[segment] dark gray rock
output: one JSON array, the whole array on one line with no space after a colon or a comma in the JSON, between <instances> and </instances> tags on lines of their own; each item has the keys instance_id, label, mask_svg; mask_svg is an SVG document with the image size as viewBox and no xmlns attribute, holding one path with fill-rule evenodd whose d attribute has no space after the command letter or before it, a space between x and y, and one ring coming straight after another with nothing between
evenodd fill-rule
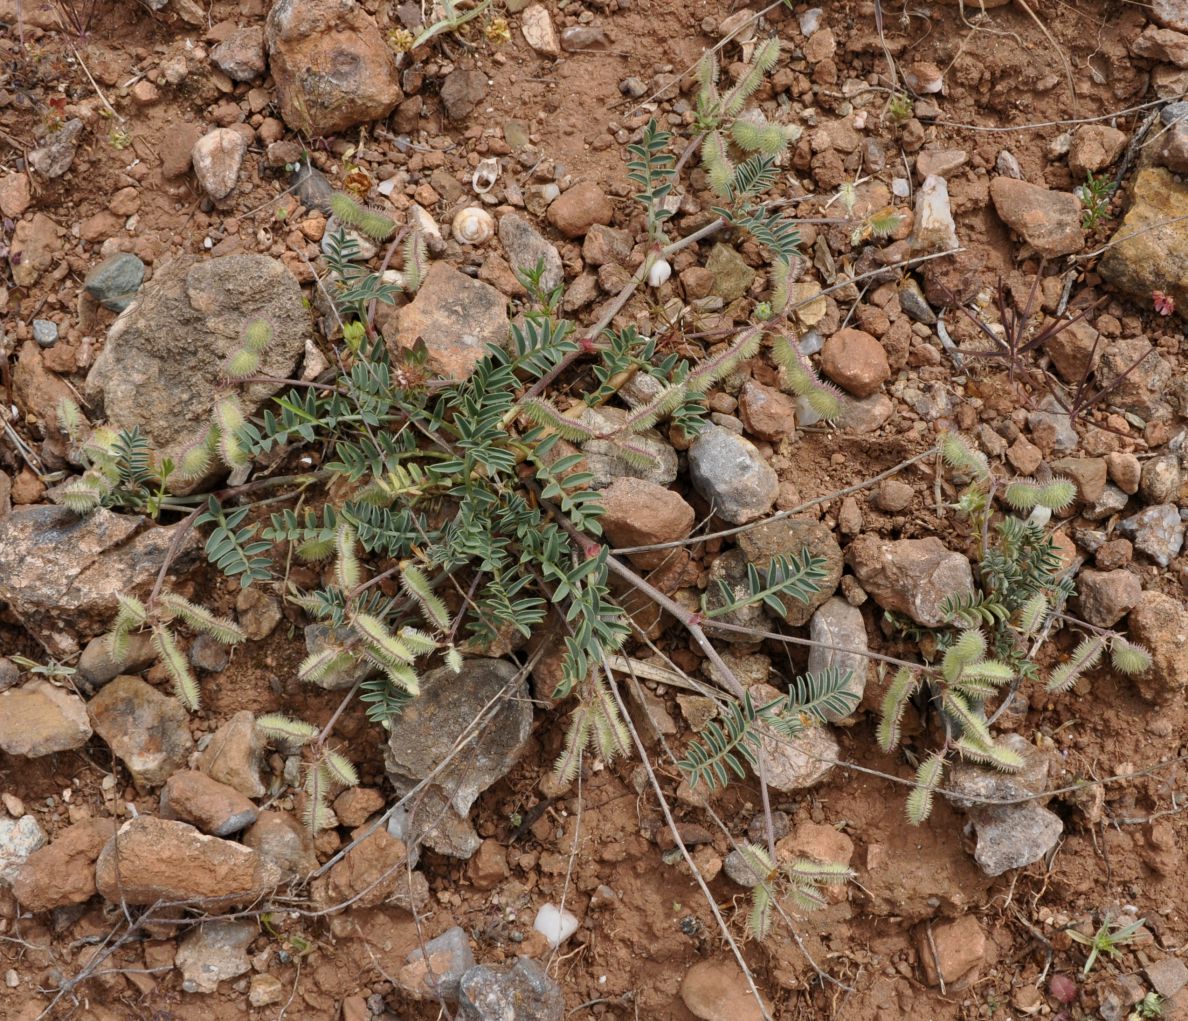
<instances>
[{"instance_id":1,"label":"dark gray rock","mask_svg":"<svg viewBox=\"0 0 1188 1021\"><path fill-rule=\"evenodd\" d=\"M11 660L6 657L0 656L0 693L14 686L19 682L21 675L19 667Z\"/></svg>"},{"instance_id":2,"label":"dark gray rock","mask_svg":"<svg viewBox=\"0 0 1188 1021\"><path fill-rule=\"evenodd\" d=\"M397 795L403 795L432 774L450 755L456 744L480 718L479 737L434 777L424 794L436 793L442 807L435 812L431 797L424 797L411 824L431 848L458 857L470 857L481 842L466 817L479 794L508 773L518 758L531 731L532 711L526 679L514 664L502 660L477 658L465 660L460 676L444 666L422 675L420 695L392 722L384 761Z\"/></svg>"},{"instance_id":3,"label":"dark gray rock","mask_svg":"<svg viewBox=\"0 0 1188 1021\"><path fill-rule=\"evenodd\" d=\"M779 484L775 471L762 457L754 444L729 430L718 426L707 426L689 449L690 477L694 487L722 519L733 524L744 524L762 516L771 509L778 493Z\"/></svg>"},{"instance_id":4,"label":"dark gray rock","mask_svg":"<svg viewBox=\"0 0 1188 1021\"><path fill-rule=\"evenodd\" d=\"M184 450L208 433L213 406L225 392L222 369L226 357L241 346L241 331L247 322L261 317L273 326L273 341L261 356L260 375L289 378L304 352L312 330L299 285L280 261L258 255L237 255L201 261L184 255L159 268L152 282L116 321L86 380L87 394L102 404L109 424L119 429L140 425L158 456L179 460ZM237 387L246 414L251 414L279 389L270 383Z\"/></svg>"},{"instance_id":5,"label":"dark gray rock","mask_svg":"<svg viewBox=\"0 0 1188 1021\"><path fill-rule=\"evenodd\" d=\"M118 607L116 597L119 593L144 593L152 585L178 526L156 527L144 516L120 515L101 508L83 519L63 507L42 505L16 508L0 520L0 599L51 654L61 659L77 653L82 641L109 629ZM185 570L190 565L192 552L201 544L193 533L185 542L172 570Z\"/></svg>"},{"instance_id":6,"label":"dark gray rock","mask_svg":"<svg viewBox=\"0 0 1188 1021\"><path fill-rule=\"evenodd\" d=\"M534 960L520 957L513 965L493 966L480 965L469 970L461 977L459 995L459 1021L561 1021L564 1015L564 997L560 988Z\"/></svg>"},{"instance_id":7,"label":"dark gray rock","mask_svg":"<svg viewBox=\"0 0 1188 1021\"><path fill-rule=\"evenodd\" d=\"M121 674L137 674L149 667L158 658L148 635L139 633L128 635L123 655L114 658L108 639L102 635L91 640L84 649L76 666L79 679L92 688L99 688Z\"/></svg>"},{"instance_id":8,"label":"dark gray rock","mask_svg":"<svg viewBox=\"0 0 1188 1021\"><path fill-rule=\"evenodd\" d=\"M104 307L117 312L123 312L131 303L144 280L146 266L138 257L129 253L118 253L106 259L88 272L84 282L85 291Z\"/></svg>"}]
</instances>

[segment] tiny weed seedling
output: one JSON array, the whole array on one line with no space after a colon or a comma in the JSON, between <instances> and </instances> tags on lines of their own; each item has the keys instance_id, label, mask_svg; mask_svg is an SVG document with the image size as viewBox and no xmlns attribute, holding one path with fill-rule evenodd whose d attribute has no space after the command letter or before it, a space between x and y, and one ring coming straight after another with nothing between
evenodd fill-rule
<instances>
[{"instance_id":1,"label":"tiny weed seedling","mask_svg":"<svg viewBox=\"0 0 1188 1021\"><path fill-rule=\"evenodd\" d=\"M1164 999L1158 992L1150 991L1135 1006L1129 1015L1127 1021L1144 1021L1164 1017Z\"/></svg>"},{"instance_id":2,"label":"tiny weed seedling","mask_svg":"<svg viewBox=\"0 0 1188 1021\"><path fill-rule=\"evenodd\" d=\"M1082 228L1087 231L1092 231L1109 215L1109 204L1117 186L1105 177L1096 177L1089 171L1085 184L1078 186L1074 191L1083 204Z\"/></svg>"},{"instance_id":3,"label":"tiny weed seedling","mask_svg":"<svg viewBox=\"0 0 1188 1021\"><path fill-rule=\"evenodd\" d=\"M1088 936L1074 929L1067 930L1070 937L1075 941L1090 948L1088 956L1082 971L1083 975L1089 975L1100 956L1115 957L1120 954L1120 948L1134 941L1137 937L1146 919L1141 919L1124 925L1107 918L1092 936Z\"/></svg>"}]
</instances>

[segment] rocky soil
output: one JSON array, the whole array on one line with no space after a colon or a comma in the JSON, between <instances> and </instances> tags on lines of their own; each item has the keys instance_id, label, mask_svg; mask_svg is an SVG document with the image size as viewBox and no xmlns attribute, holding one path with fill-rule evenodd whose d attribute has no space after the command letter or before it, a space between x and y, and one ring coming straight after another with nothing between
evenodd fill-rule
<instances>
[{"instance_id":1,"label":"rocky soil","mask_svg":"<svg viewBox=\"0 0 1188 1021\"><path fill-rule=\"evenodd\" d=\"M161 1019L747 1019L1188 1018L1184 755L1188 754L1188 474L1188 273L1188 4L950 2L900 8L857 2L750 9L649 0L510 0L408 52L425 14L418 5L349 0L0 1L0 390L0 972L0 1018ZM468 657L462 677L431 671L419 699L384 733L352 704L334 730L362 774L315 837L302 822L297 756L265 746L253 720L278 709L323 727L358 677L332 673L304 686L294 670L326 637L277 585L243 588L212 570L176 514L72 513L60 500L79 463L57 420L63 396L115 428L139 426L162 456L179 457L218 399L218 374L246 319L266 317L276 333L259 375L310 382L333 364L340 339L315 279L325 268L331 190L346 188L425 235L431 267L414 299L379 308L377 323L394 351L423 341L430 375L465 378L488 343L503 344L528 294L513 270L539 262L567 317L596 323L646 258L644 214L625 175L626 150L653 116L683 141L695 127L694 62L716 44L729 79L770 32L784 49L756 104L802 130L774 190L805 219L794 291L799 348L844 395L842 418L826 426L761 352L707 395L713 423L693 441L665 424L641 437L656 467L638 470L597 440L581 451L603 500L607 541L622 549L747 527L678 548L623 554L684 607L806 547L825 563L813 600L733 612L729 623L822 643L812 649L725 631L718 647L758 703L807 670L850 668L857 711L765 749L778 853L848 864L858 876L787 933L742 948L764 1006L751 994L637 762L589 762L569 788L550 781L569 707L552 703L557 636ZM909 708L902 753L880 753L873 732L889 673L862 653L915 658L945 599L972 590L978 539L951 507L959 490L927 452L947 428L969 435L1002 475L1070 477L1078 497L1048 524L1079 590L1072 611L1093 627L1120 629L1152 651L1153 668L1133 680L1100 665L1063 695L1025 687L995 725L1026 765L1010 776L961 763L926 825L908 826L902 796L937 722ZM752 875L730 842L765 839L759 782L752 776L711 797L682 778L665 748L683 749L713 714L714 669L672 619L626 602L647 641L624 651L623 684L685 846L740 941ZM639 291L613 319L656 338L660 352L702 358L771 296L765 257L754 241L724 231L678 253L666 282ZM234 618L250 640L232 651L201 637L184 647L206 697L195 714L179 705L149 640L136 635L118 657L103 641L120 593L147 593L166 564L176 590ZM1078 412L986 352L986 336L958 306L975 304L995 324L998 282L1007 308L1079 319L1027 359ZM694 159L672 221L675 237L707 225L715 201ZM1085 974L1083 944L1105 918L1141 922L1135 938ZM267 407L277 385L255 381L243 391L248 415ZM852 226L884 208L901 214L885 237ZM477 717L485 727L465 758L439 769ZM1063 632L1041 653L1045 669L1072 653ZM370 266L400 272L383 245L369 247ZM1119 186L1093 203L1085 181ZM585 413L613 424L621 405Z\"/></svg>"}]
</instances>

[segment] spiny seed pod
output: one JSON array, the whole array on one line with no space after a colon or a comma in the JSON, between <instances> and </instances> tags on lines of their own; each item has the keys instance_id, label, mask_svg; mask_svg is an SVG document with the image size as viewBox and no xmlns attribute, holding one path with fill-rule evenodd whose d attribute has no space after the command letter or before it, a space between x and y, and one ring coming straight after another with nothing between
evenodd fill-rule
<instances>
[{"instance_id":1,"label":"spiny seed pod","mask_svg":"<svg viewBox=\"0 0 1188 1021\"><path fill-rule=\"evenodd\" d=\"M247 350L260 354L271 344L275 333L272 326L266 319L254 319L245 324L241 333L241 344Z\"/></svg>"},{"instance_id":2,"label":"spiny seed pod","mask_svg":"<svg viewBox=\"0 0 1188 1021\"><path fill-rule=\"evenodd\" d=\"M392 219L382 212L363 205L349 195L339 192L330 196L329 205L331 211L340 222L360 232L375 241L384 241L396 230L396 224Z\"/></svg>"},{"instance_id":3,"label":"spiny seed pod","mask_svg":"<svg viewBox=\"0 0 1188 1021\"><path fill-rule=\"evenodd\" d=\"M222 371L227 378L233 380L242 380L254 375L258 372L260 365L260 355L257 351L244 347L231 352L223 364Z\"/></svg>"}]
</instances>

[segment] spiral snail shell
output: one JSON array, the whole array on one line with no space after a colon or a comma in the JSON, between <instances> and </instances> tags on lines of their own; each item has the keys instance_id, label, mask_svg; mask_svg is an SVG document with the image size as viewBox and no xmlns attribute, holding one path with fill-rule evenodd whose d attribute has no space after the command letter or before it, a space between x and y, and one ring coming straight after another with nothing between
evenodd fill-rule
<instances>
[{"instance_id":1,"label":"spiral snail shell","mask_svg":"<svg viewBox=\"0 0 1188 1021\"><path fill-rule=\"evenodd\" d=\"M482 244L493 236L495 229L495 222L490 213L480 207L467 207L460 210L455 216L452 223L452 234L459 243L475 245Z\"/></svg>"}]
</instances>

